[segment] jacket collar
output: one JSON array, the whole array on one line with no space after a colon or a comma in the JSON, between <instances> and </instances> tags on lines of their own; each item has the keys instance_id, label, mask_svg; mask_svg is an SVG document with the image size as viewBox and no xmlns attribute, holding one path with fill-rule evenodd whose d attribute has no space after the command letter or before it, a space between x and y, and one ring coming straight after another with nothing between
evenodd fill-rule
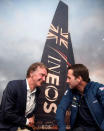
<instances>
[{"instance_id":1,"label":"jacket collar","mask_svg":"<svg viewBox=\"0 0 104 131\"><path fill-rule=\"evenodd\" d=\"M84 95L88 90L89 88L93 86L93 81L92 81L86 84L88 85L85 86Z\"/></svg>"}]
</instances>

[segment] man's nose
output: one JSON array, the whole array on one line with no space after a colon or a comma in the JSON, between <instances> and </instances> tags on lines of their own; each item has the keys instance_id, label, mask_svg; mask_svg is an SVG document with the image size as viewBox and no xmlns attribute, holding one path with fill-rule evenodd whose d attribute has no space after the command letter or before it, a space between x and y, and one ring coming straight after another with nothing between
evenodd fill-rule
<instances>
[{"instance_id":1,"label":"man's nose","mask_svg":"<svg viewBox=\"0 0 104 131\"><path fill-rule=\"evenodd\" d=\"M67 77L66 82L67 83L69 83L69 79Z\"/></svg>"},{"instance_id":2,"label":"man's nose","mask_svg":"<svg viewBox=\"0 0 104 131\"><path fill-rule=\"evenodd\" d=\"M46 77L44 75L43 77L43 81L46 81Z\"/></svg>"},{"instance_id":3,"label":"man's nose","mask_svg":"<svg viewBox=\"0 0 104 131\"><path fill-rule=\"evenodd\" d=\"M68 79L66 79L66 83L68 83Z\"/></svg>"}]
</instances>

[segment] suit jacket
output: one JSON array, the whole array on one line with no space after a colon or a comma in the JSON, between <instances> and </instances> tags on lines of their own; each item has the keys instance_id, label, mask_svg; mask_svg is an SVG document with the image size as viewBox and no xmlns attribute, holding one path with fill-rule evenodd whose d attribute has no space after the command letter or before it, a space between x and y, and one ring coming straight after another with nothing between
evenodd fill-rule
<instances>
[{"instance_id":1,"label":"suit jacket","mask_svg":"<svg viewBox=\"0 0 104 131\"><path fill-rule=\"evenodd\" d=\"M15 81L10 81L5 89L3 93L3 95L0 107L0 130L11 131L16 131L18 127L24 127L26 124L26 119L25 115L26 105L27 95L27 91L26 80L13 80ZM37 103L37 98L39 94L39 92L40 92L38 88L37 87L36 96L35 103ZM28 118L32 116L36 111L36 106L34 110L34 111L26 117L28 117ZM37 104L36 105L37 107Z\"/></svg>"}]
</instances>

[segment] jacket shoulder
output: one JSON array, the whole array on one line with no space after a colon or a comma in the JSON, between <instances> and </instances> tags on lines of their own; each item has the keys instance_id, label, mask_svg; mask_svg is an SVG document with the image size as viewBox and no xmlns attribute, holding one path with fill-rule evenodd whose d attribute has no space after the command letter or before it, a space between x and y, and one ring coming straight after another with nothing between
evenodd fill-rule
<instances>
[{"instance_id":1,"label":"jacket shoulder","mask_svg":"<svg viewBox=\"0 0 104 131\"><path fill-rule=\"evenodd\" d=\"M14 81L9 81L7 85L8 86L12 88L13 87L20 86L18 85L26 84L26 80L12 80Z\"/></svg>"},{"instance_id":2,"label":"jacket shoulder","mask_svg":"<svg viewBox=\"0 0 104 131\"><path fill-rule=\"evenodd\" d=\"M8 84L17 84L17 85L24 82L26 80L11 80L13 81L9 81Z\"/></svg>"},{"instance_id":3,"label":"jacket shoulder","mask_svg":"<svg viewBox=\"0 0 104 131\"><path fill-rule=\"evenodd\" d=\"M100 83L96 82L91 82L90 87L91 85L91 89L96 90L97 90L101 87L104 87L104 85Z\"/></svg>"},{"instance_id":4,"label":"jacket shoulder","mask_svg":"<svg viewBox=\"0 0 104 131\"><path fill-rule=\"evenodd\" d=\"M88 90L94 92L92 93L96 95L100 88L103 87L104 87L104 85L100 83L96 82L93 82L93 80L90 84L90 89Z\"/></svg>"},{"instance_id":5,"label":"jacket shoulder","mask_svg":"<svg viewBox=\"0 0 104 131\"><path fill-rule=\"evenodd\" d=\"M11 92L12 93L20 89L22 85L23 86L27 84L26 83L25 80L12 80L14 81L9 81L4 91L5 92Z\"/></svg>"}]
</instances>

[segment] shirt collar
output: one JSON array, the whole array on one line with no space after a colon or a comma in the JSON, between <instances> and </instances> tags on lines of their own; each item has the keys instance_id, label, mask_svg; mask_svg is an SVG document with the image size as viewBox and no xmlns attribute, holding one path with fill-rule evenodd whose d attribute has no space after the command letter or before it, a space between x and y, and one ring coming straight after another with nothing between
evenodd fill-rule
<instances>
[{"instance_id":1,"label":"shirt collar","mask_svg":"<svg viewBox=\"0 0 104 131\"><path fill-rule=\"evenodd\" d=\"M32 93L35 93L36 92L36 88L31 92L30 87L29 86L27 78L26 80L27 90L30 91L32 95Z\"/></svg>"}]
</instances>

